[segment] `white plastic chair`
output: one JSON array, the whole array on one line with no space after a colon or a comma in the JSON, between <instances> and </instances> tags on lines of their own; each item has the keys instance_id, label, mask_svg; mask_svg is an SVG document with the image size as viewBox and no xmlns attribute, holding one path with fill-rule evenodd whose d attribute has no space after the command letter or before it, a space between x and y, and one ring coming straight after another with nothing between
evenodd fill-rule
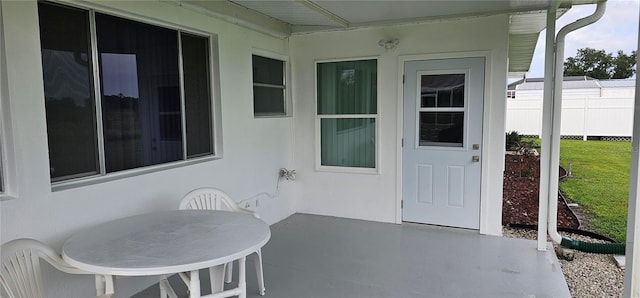
<instances>
[{"instance_id":1,"label":"white plastic chair","mask_svg":"<svg viewBox=\"0 0 640 298\"><path fill-rule=\"evenodd\" d=\"M40 259L43 259L59 270L71 274L93 274L83 270L70 266L51 248L39 241L32 239L23 238L10 241L4 244L0 248L1 255L0 282L0 286L5 291L9 298L39 298L44 297L42 277L40 266ZM96 276L96 284L105 282L103 276ZM103 293L98 293L99 297L112 297Z\"/></svg>"},{"instance_id":2,"label":"white plastic chair","mask_svg":"<svg viewBox=\"0 0 640 298\"><path fill-rule=\"evenodd\" d=\"M250 214L258 218L260 217L255 212L240 207L224 192L218 189L212 188L201 188L192 191L185 195L180 204L178 209L217 210L225 210ZM264 295L265 291L262 264L262 258L261 249L258 249L255 253L258 258L254 261L259 289L259 295ZM232 279L232 261L226 265L225 279L228 284Z\"/></svg>"}]
</instances>

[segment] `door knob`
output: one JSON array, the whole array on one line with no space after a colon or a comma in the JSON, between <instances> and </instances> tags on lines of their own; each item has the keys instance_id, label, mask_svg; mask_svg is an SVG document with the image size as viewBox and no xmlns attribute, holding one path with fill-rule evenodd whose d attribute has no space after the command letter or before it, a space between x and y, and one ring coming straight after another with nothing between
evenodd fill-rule
<instances>
[{"instance_id":1,"label":"door knob","mask_svg":"<svg viewBox=\"0 0 640 298\"><path fill-rule=\"evenodd\" d=\"M480 157L478 156L472 156L472 162L478 162L480 161Z\"/></svg>"}]
</instances>

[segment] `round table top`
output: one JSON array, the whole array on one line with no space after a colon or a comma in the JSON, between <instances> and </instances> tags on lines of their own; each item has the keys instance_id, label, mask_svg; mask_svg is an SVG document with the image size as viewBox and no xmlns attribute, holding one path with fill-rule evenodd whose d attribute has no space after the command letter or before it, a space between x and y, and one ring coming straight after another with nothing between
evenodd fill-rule
<instances>
[{"instance_id":1,"label":"round table top","mask_svg":"<svg viewBox=\"0 0 640 298\"><path fill-rule=\"evenodd\" d=\"M167 274L191 271L223 264L251 254L266 244L270 238L270 229L265 222L249 214L225 211L201 210L175 210L143 214L114 220L79 232L71 237L64 243L62 251L63 259L73 266L97 274L130 276Z\"/></svg>"}]
</instances>

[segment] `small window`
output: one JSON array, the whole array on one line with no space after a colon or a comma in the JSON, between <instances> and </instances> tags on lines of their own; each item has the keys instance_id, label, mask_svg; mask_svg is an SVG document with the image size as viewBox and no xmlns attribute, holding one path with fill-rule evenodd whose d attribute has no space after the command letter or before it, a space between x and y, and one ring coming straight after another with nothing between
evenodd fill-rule
<instances>
[{"instance_id":1,"label":"small window","mask_svg":"<svg viewBox=\"0 0 640 298\"><path fill-rule=\"evenodd\" d=\"M280 60L254 55L252 57L253 81L254 117L284 116L287 114L285 76L285 62Z\"/></svg>"},{"instance_id":2,"label":"small window","mask_svg":"<svg viewBox=\"0 0 640 298\"><path fill-rule=\"evenodd\" d=\"M511 98L515 99L516 97L516 91L514 90L508 90L507 93L507 98Z\"/></svg>"},{"instance_id":3,"label":"small window","mask_svg":"<svg viewBox=\"0 0 640 298\"><path fill-rule=\"evenodd\" d=\"M369 169L376 169L377 130L379 124L377 106L377 59L367 60L317 63L317 119L319 130L320 167L335 167Z\"/></svg>"}]
</instances>

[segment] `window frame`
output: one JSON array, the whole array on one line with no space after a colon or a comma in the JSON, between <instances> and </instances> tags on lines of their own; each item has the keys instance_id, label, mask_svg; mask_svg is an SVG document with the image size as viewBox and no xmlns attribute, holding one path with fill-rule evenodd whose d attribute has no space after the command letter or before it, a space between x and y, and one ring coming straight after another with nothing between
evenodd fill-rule
<instances>
[{"instance_id":1,"label":"window frame","mask_svg":"<svg viewBox=\"0 0 640 298\"><path fill-rule=\"evenodd\" d=\"M7 191L6 175L7 171L5 167L6 163L5 156L5 144L7 143L5 139L5 134L3 122L6 119L4 110L5 92L6 89L5 84L5 76L6 68L5 64L4 43L4 31L3 22L2 7L0 4L0 198L4 198Z\"/></svg>"},{"instance_id":2,"label":"window frame","mask_svg":"<svg viewBox=\"0 0 640 298\"><path fill-rule=\"evenodd\" d=\"M2 7L0 4L0 201L10 200L18 197L17 176L17 168L16 164L15 151L13 147L14 141L12 132L10 111L9 104L9 99L6 62L6 57L4 44L3 16Z\"/></svg>"},{"instance_id":3,"label":"window frame","mask_svg":"<svg viewBox=\"0 0 640 298\"><path fill-rule=\"evenodd\" d=\"M380 56L369 56L365 57L330 59L314 60L314 94L315 132L315 160L315 170L321 172L329 172L378 175L381 174L381 161L380 146L381 142L380 137L381 101L380 95L381 91L380 60ZM318 67L321 63L344 62L364 61L366 60L376 60L377 75L376 80L376 114L342 114L320 115L318 109ZM330 166L322 165L321 138L321 123L322 119L340 119L338 118L357 119L375 119L375 155L374 159L375 165L373 168L356 167Z\"/></svg>"},{"instance_id":4,"label":"window frame","mask_svg":"<svg viewBox=\"0 0 640 298\"><path fill-rule=\"evenodd\" d=\"M284 118L292 116L293 106L291 98L290 77L290 65L288 56L257 48L252 48L251 55L251 78L252 86L251 90L252 98L253 115L255 119L266 118ZM284 106L284 114L255 114L255 95L252 88L256 86L256 84L253 80L253 55L281 61L283 62L283 84ZM270 87L262 85L261 87Z\"/></svg>"},{"instance_id":5,"label":"window frame","mask_svg":"<svg viewBox=\"0 0 640 298\"><path fill-rule=\"evenodd\" d=\"M186 26L157 20L150 17L90 4L64 3L53 1L42 1L50 5L79 9L88 11L89 17L90 45L89 50L92 57L90 70L92 77L91 83L93 99L96 106L95 113L97 121L96 131L98 147L98 159L99 166L97 174L93 175L51 182L51 191L58 191L95 184L182 167L223 158L220 79L220 71L218 38L217 34ZM98 54L95 13L107 15L145 24L177 31L178 49L179 80L180 92L180 104L182 111L183 154L183 159L175 161L107 173L105 165L104 136L102 118L102 106L99 62L97 58ZM181 39L182 33L202 37L208 39L209 81L211 108L211 128L212 154L187 159L186 140L186 117L184 93L184 75Z\"/></svg>"}]
</instances>

